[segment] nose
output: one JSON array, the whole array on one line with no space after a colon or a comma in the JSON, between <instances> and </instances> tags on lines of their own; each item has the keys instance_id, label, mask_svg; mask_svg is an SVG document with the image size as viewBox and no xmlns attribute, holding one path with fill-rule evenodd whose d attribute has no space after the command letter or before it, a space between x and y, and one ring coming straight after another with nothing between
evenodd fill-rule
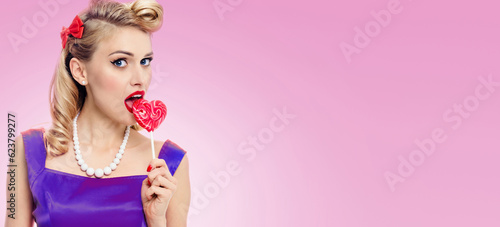
<instances>
[{"instance_id":1,"label":"nose","mask_svg":"<svg viewBox=\"0 0 500 227\"><path fill-rule=\"evenodd\" d=\"M130 83L133 87L137 87L140 89L144 89L148 83L148 82L150 79L151 75L151 71L149 67L144 67L141 65L137 65L134 67L130 67L132 68L131 73L132 74L131 78Z\"/></svg>"}]
</instances>

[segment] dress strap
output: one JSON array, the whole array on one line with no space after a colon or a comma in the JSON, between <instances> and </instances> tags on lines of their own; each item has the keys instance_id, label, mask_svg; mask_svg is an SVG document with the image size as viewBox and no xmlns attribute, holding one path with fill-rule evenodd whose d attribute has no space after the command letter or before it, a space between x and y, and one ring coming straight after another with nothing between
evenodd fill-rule
<instances>
[{"instance_id":1,"label":"dress strap","mask_svg":"<svg viewBox=\"0 0 500 227\"><path fill-rule=\"evenodd\" d=\"M160 158L164 159L167 165L172 176L174 175L176 171L186 152L185 150L184 150L179 146L170 140L168 138L164 143L160 151L158 159L159 158Z\"/></svg>"},{"instance_id":2,"label":"dress strap","mask_svg":"<svg viewBox=\"0 0 500 227\"><path fill-rule=\"evenodd\" d=\"M23 138L25 153L25 157L27 165L28 171L29 182L31 187L33 182L42 170L44 169L45 165L46 155L46 151L44 142L43 138L43 134L45 130L42 128L38 128L34 129L31 129L21 132Z\"/></svg>"}]
</instances>

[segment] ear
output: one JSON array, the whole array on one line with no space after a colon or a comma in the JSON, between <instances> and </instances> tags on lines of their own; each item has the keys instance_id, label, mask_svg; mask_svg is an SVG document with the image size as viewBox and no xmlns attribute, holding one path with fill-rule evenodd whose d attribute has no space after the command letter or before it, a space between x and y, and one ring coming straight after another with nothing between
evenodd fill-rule
<instances>
[{"instance_id":1,"label":"ear","mask_svg":"<svg viewBox=\"0 0 500 227\"><path fill-rule=\"evenodd\" d=\"M87 85L88 83L88 79L86 73L87 75L85 68L85 64L77 58L73 57L70 61L69 64L70 70L73 77L79 84L83 85Z\"/></svg>"}]
</instances>

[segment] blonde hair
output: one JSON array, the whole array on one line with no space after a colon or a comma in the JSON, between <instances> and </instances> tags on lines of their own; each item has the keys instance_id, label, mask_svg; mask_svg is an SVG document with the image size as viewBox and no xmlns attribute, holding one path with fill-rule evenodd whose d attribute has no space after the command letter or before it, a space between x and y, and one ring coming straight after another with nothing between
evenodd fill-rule
<instances>
[{"instance_id":1,"label":"blonde hair","mask_svg":"<svg viewBox=\"0 0 500 227\"><path fill-rule=\"evenodd\" d=\"M161 5L154 0L138 0L128 3L122 3L110 1L98 0L92 0L88 8L78 15L84 24L83 36L79 39L69 35L65 47L62 51L60 57L59 62L51 82L49 93L50 105L52 121L52 125L45 137L45 144L49 154L56 156L66 153L68 149L69 142L72 138L73 119L83 106L87 94L84 86L75 81L70 71L69 62L73 57L85 62L90 61L96 49L98 43L109 36L116 29L122 27L133 27L149 34L156 31L161 27L163 18L163 9ZM136 130L141 128L136 124L132 128Z\"/></svg>"}]
</instances>

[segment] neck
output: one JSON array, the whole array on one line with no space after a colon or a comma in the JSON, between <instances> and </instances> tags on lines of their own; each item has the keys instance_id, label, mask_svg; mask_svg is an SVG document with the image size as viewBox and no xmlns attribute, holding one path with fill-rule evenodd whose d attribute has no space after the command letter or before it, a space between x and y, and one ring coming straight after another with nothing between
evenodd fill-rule
<instances>
[{"instance_id":1,"label":"neck","mask_svg":"<svg viewBox=\"0 0 500 227\"><path fill-rule=\"evenodd\" d=\"M117 150L121 143L122 143L126 126L117 122L110 118L100 111L95 108L90 108L90 103L86 102L85 103L77 120L77 126L78 136L80 144L86 144L95 149L92 150L101 151L106 151L110 149Z\"/></svg>"}]
</instances>

